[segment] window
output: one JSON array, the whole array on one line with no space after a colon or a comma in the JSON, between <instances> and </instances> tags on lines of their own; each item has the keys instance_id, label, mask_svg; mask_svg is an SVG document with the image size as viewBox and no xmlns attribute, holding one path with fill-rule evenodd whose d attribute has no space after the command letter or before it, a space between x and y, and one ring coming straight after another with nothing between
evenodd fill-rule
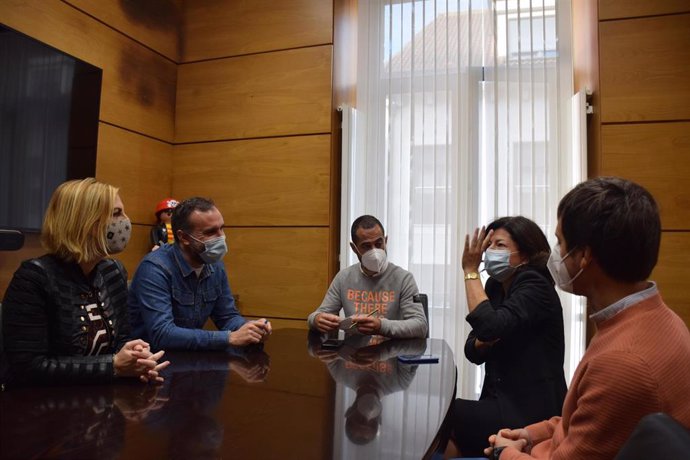
<instances>
[{"instance_id":1,"label":"window","mask_svg":"<svg viewBox=\"0 0 690 460\"><path fill-rule=\"evenodd\" d=\"M358 182L343 181L344 192L354 197L342 216L345 221L366 212L381 218L389 237L389 260L413 272L420 291L429 294L430 336L444 338L454 350L459 369L460 395L476 397L476 367L465 363L462 350L469 328L464 320L467 310L460 262L466 234L500 216L522 214L538 223L552 242L558 200L572 185L571 111L572 69L570 49L570 2L559 0L409 0L395 1L373 0L360 2L356 129L351 140L351 167ZM571 375L581 354L581 312L575 308L575 321L580 323L573 334L574 363L566 362L567 375ZM577 302L565 297L564 311Z\"/></svg>"}]
</instances>

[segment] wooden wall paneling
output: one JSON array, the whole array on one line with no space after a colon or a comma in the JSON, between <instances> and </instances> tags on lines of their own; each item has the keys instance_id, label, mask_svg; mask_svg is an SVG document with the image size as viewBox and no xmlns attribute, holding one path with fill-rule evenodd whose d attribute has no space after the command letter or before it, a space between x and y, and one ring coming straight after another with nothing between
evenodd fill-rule
<instances>
[{"instance_id":1,"label":"wooden wall paneling","mask_svg":"<svg viewBox=\"0 0 690 460\"><path fill-rule=\"evenodd\" d=\"M357 57L357 34L358 30L357 9L357 0L334 0L333 84L333 107L338 108L342 106L356 107ZM342 135L341 126L343 113L333 113L331 130L333 134L331 153L331 168L330 213L329 224L330 228L329 255L329 279L332 279L339 270L341 211L341 191Z\"/></svg>"},{"instance_id":2,"label":"wooden wall paneling","mask_svg":"<svg viewBox=\"0 0 690 460\"><path fill-rule=\"evenodd\" d=\"M329 284L327 266L328 228L297 228L293 227L255 228L227 228L226 232L229 252L225 259L232 294L239 295L238 308L243 315L259 317L270 317L292 319L304 319L320 305Z\"/></svg>"},{"instance_id":3,"label":"wooden wall paneling","mask_svg":"<svg viewBox=\"0 0 690 460\"><path fill-rule=\"evenodd\" d=\"M180 65L178 77L176 124L176 139L178 143L302 134L327 133L331 130L331 45L299 49Z\"/></svg>"},{"instance_id":4,"label":"wooden wall paneling","mask_svg":"<svg viewBox=\"0 0 690 460\"><path fill-rule=\"evenodd\" d=\"M651 279L657 282L661 294L666 304L683 318L690 329L690 288L688 282L690 275L690 267L687 262L690 258L690 232L663 232L659 260L652 274Z\"/></svg>"},{"instance_id":5,"label":"wooden wall paneling","mask_svg":"<svg viewBox=\"0 0 690 460\"><path fill-rule=\"evenodd\" d=\"M68 3L149 47L173 61L180 62L180 25L182 10L181 0L159 0L153 1L123 0L102 0L95 2L91 0L63 0Z\"/></svg>"},{"instance_id":6,"label":"wooden wall paneling","mask_svg":"<svg viewBox=\"0 0 690 460\"><path fill-rule=\"evenodd\" d=\"M594 177L599 175L600 143L600 101L601 97L599 85L599 54L597 0L579 0L572 3L573 37L573 47L574 93L586 89L592 90L592 98L591 103L594 108L593 114L587 116L587 157L588 177Z\"/></svg>"},{"instance_id":7,"label":"wooden wall paneling","mask_svg":"<svg viewBox=\"0 0 690 460\"><path fill-rule=\"evenodd\" d=\"M125 207L125 211L134 223L151 225L156 223L154 212L156 204L161 200L170 196L172 187L172 145L102 123L99 127L98 152L96 171L96 177L100 180L120 188L120 194Z\"/></svg>"},{"instance_id":8,"label":"wooden wall paneling","mask_svg":"<svg viewBox=\"0 0 690 460\"><path fill-rule=\"evenodd\" d=\"M179 145L174 148L173 196L179 199L199 195L213 198L224 217L227 226L262 226L266 225L319 226L328 225L330 134L291 137Z\"/></svg>"},{"instance_id":9,"label":"wooden wall paneling","mask_svg":"<svg viewBox=\"0 0 690 460\"><path fill-rule=\"evenodd\" d=\"M40 244L39 238L39 234L25 234L25 246L21 251L11 252L3 252L0 258L0 301L4 296L5 291L14 273L21 263L23 261L31 258L38 257L46 253ZM150 226L145 226L134 224L130 241L125 249L122 253L112 256L115 258L121 260L127 269L129 278L131 279L140 261L150 250L149 238Z\"/></svg>"},{"instance_id":10,"label":"wooden wall paneling","mask_svg":"<svg viewBox=\"0 0 690 460\"><path fill-rule=\"evenodd\" d=\"M333 7L331 1L317 0L254 0L247 2L220 0L208 0L203 2L189 1L184 2L184 19L181 38L183 45L182 62L186 62L237 55L324 44L330 44L332 40Z\"/></svg>"},{"instance_id":11,"label":"wooden wall paneling","mask_svg":"<svg viewBox=\"0 0 690 460\"><path fill-rule=\"evenodd\" d=\"M354 107L356 103L357 69L357 59L358 21L357 0L335 0L334 31L334 60L333 91L336 102L335 107L345 102Z\"/></svg>"},{"instance_id":12,"label":"wooden wall paneling","mask_svg":"<svg viewBox=\"0 0 690 460\"><path fill-rule=\"evenodd\" d=\"M690 122L675 122L673 123L658 123L607 125L601 127L602 135L601 175L614 175L621 176L639 183L647 188L654 196L660 206L663 229L690 229L690 188L686 185L690 174Z\"/></svg>"},{"instance_id":13,"label":"wooden wall paneling","mask_svg":"<svg viewBox=\"0 0 690 460\"><path fill-rule=\"evenodd\" d=\"M177 68L173 62L148 49L60 0L28 0L24 1L0 1L0 17L3 24L89 63L103 69L100 117L101 120L167 141L173 141L176 78Z\"/></svg>"},{"instance_id":14,"label":"wooden wall paneling","mask_svg":"<svg viewBox=\"0 0 690 460\"><path fill-rule=\"evenodd\" d=\"M656 15L679 13L690 12L690 2L685 0L599 0L599 18L603 20L627 18Z\"/></svg>"},{"instance_id":15,"label":"wooden wall paneling","mask_svg":"<svg viewBox=\"0 0 690 460\"><path fill-rule=\"evenodd\" d=\"M690 45L690 14L677 15L629 20L600 22L600 70L602 122L656 121L661 120L690 120Z\"/></svg>"},{"instance_id":16,"label":"wooden wall paneling","mask_svg":"<svg viewBox=\"0 0 690 460\"><path fill-rule=\"evenodd\" d=\"M121 261L124 265L127 271L129 279L132 279L139 264L143 258L151 250L150 241L150 232L151 226L134 224L132 226L132 234L127 246L123 252L112 256L112 257Z\"/></svg>"}]
</instances>

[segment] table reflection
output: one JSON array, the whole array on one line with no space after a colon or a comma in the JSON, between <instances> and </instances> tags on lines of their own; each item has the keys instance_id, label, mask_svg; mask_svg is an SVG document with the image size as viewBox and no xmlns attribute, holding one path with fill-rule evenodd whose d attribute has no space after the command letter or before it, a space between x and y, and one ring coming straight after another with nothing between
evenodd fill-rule
<instances>
[{"instance_id":1,"label":"table reflection","mask_svg":"<svg viewBox=\"0 0 690 460\"><path fill-rule=\"evenodd\" d=\"M0 414L0 436L2 440L0 449L3 458L84 458L86 452L101 459L111 459L118 458L124 442L125 416L120 407L142 409L150 405L155 389L138 385L128 385L116 387L96 387L86 386L76 393L67 388L36 388L29 392L3 392L2 397L2 410Z\"/></svg>"},{"instance_id":2,"label":"table reflection","mask_svg":"<svg viewBox=\"0 0 690 460\"><path fill-rule=\"evenodd\" d=\"M213 414L225 390L229 370L248 383L264 382L270 369L270 359L262 349L249 347L245 349L232 349L225 352L197 353L170 353L169 357L176 363L164 372L165 382L161 385L143 385L135 381L123 381L108 385L93 385L26 388L9 390L1 394L0 429L0 458L62 458L73 459L86 458L111 459L120 458L125 444L126 424L145 427L167 439L165 452L160 452L161 458L220 458L225 429ZM145 444L142 451L151 450Z\"/></svg>"},{"instance_id":3,"label":"table reflection","mask_svg":"<svg viewBox=\"0 0 690 460\"><path fill-rule=\"evenodd\" d=\"M452 395L454 379L441 382L442 366L447 366L447 376L454 373L452 354L442 341L421 339L393 340L375 336L352 335L346 338L338 349L324 349L322 345L323 339L312 334L310 338L310 352L325 363L336 384L333 458L422 458L434 438L424 424L440 427L448 408L444 395ZM436 364L409 365L399 362L397 357L401 355L419 355L430 352L436 354L441 360Z\"/></svg>"},{"instance_id":4,"label":"table reflection","mask_svg":"<svg viewBox=\"0 0 690 460\"><path fill-rule=\"evenodd\" d=\"M343 458L422 458L433 441L452 399L455 376L452 354L446 344L439 340L389 340L360 336L350 337L338 350L323 350L320 339L307 341L306 330L284 329L275 331L264 347L217 352L174 352L167 355L172 364L164 371L165 383L159 386L123 381L107 385L76 385L57 387L13 388L0 393L0 458L18 459L35 458L97 459L132 458L258 458L338 459ZM419 354L425 351L439 356L441 362L433 365L408 365L397 362L399 354Z\"/></svg>"},{"instance_id":5,"label":"table reflection","mask_svg":"<svg viewBox=\"0 0 690 460\"><path fill-rule=\"evenodd\" d=\"M148 411L142 419L145 425L153 431L168 437L166 458L175 459L206 459L221 458L225 427L221 419L215 416L215 412L226 390L228 374L231 370L247 383L259 383L265 380L270 369L270 358L261 347L249 347L238 349L230 349L225 352L173 352L167 358L176 364L164 372L165 381L156 394L155 410Z\"/></svg>"}]
</instances>

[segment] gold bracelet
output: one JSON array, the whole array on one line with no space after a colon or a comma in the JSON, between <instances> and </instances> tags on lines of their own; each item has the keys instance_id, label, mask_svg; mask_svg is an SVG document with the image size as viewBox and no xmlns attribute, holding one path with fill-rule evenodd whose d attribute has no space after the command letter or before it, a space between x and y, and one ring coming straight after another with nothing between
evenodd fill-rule
<instances>
[{"instance_id":1,"label":"gold bracelet","mask_svg":"<svg viewBox=\"0 0 690 460\"><path fill-rule=\"evenodd\" d=\"M478 280L479 278L479 273L475 272L469 272L464 275L464 279L465 281L474 280Z\"/></svg>"}]
</instances>

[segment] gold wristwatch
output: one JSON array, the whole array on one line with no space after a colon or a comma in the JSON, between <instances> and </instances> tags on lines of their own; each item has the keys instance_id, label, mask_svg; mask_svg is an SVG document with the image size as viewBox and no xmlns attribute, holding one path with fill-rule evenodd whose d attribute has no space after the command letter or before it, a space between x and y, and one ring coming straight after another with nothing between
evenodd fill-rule
<instances>
[{"instance_id":1,"label":"gold wristwatch","mask_svg":"<svg viewBox=\"0 0 690 460\"><path fill-rule=\"evenodd\" d=\"M466 281L471 280L475 280L479 279L479 273L475 272L469 272L464 275L464 280Z\"/></svg>"}]
</instances>

